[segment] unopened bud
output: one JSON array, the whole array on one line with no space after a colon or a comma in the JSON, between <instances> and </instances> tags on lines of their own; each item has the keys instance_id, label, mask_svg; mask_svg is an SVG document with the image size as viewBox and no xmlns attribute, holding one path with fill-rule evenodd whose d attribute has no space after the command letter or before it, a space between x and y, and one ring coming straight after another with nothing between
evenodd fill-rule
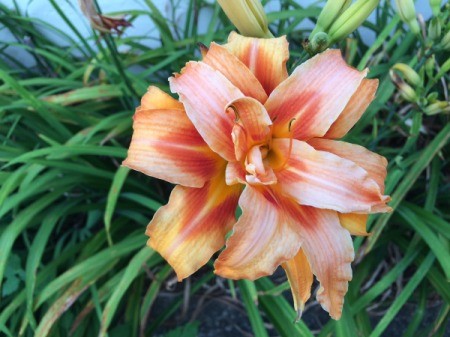
<instances>
[{"instance_id":1,"label":"unopened bud","mask_svg":"<svg viewBox=\"0 0 450 337\"><path fill-rule=\"evenodd\" d=\"M410 28L412 32L416 35L420 33L420 29L416 15L416 13L413 0L396 0L396 4L398 12L399 15L403 22L405 22Z\"/></svg>"},{"instance_id":2,"label":"unopened bud","mask_svg":"<svg viewBox=\"0 0 450 337\"><path fill-rule=\"evenodd\" d=\"M250 37L268 38L273 37L268 28L268 21L262 5L259 0L217 0L229 19L236 27L242 35Z\"/></svg>"},{"instance_id":3,"label":"unopened bud","mask_svg":"<svg viewBox=\"0 0 450 337\"><path fill-rule=\"evenodd\" d=\"M427 100L432 103L434 103L437 99L439 96L438 92L433 92L427 95Z\"/></svg>"},{"instance_id":4,"label":"unopened bud","mask_svg":"<svg viewBox=\"0 0 450 337\"><path fill-rule=\"evenodd\" d=\"M441 35L441 24L439 18L434 18L430 20L428 27L428 36L431 40L435 41L439 39Z\"/></svg>"},{"instance_id":5,"label":"unopened bud","mask_svg":"<svg viewBox=\"0 0 450 337\"><path fill-rule=\"evenodd\" d=\"M343 11L351 4L352 0L328 0L321 12L319 16L315 27L311 34L311 40L317 32L326 32L327 30Z\"/></svg>"},{"instance_id":6,"label":"unopened bud","mask_svg":"<svg viewBox=\"0 0 450 337\"><path fill-rule=\"evenodd\" d=\"M442 101L438 101L429 105L423 109L424 113L428 115L437 115L435 114L450 112L450 103L448 102Z\"/></svg>"},{"instance_id":7,"label":"unopened bud","mask_svg":"<svg viewBox=\"0 0 450 337\"><path fill-rule=\"evenodd\" d=\"M440 13L440 9L442 0L430 0L430 6L432 10L434 16L436 16Z\"/></svg>"},{"instance_id":8,"label":"unopened bud","mask_svg":"<svg viewBox=\"0 0 450 337\"><path fill-rule=\"evenodd\" d=\"M359 27L367 18L370 14L377 6L380 0L358 0L354 3L339 16L329 29L329 33L330 37L332 43L337 42L347 37L351 33Z\"/></svg>"},{"instance_id":9,"label":"unopened bud","mask_svg":"<svg viewBox=\"0 0 450 337\"><path fill-rule=\"evenodd\" d=\"M436 68L435 59L434 53L432 56L428 58L425 62L425 70L426 74L429 78L433 78L434 72Z\"/></svg>"},{"instance_id":10,"label":"unopened bud","mask_svg":"<svg viewBox=\"0 0 450 337\"><path fill-rule=\"evenodd\" d=\"M445 50L450 50L450 31L448 31L444 36L441 41L440 44L441 48Z\"/></svg>"},{"instance_id":11,"label":"unopened bud","mask_svg":"<svg viewBox=\"0 0 450 337\"><path fill-rule=\"evenodd\" d=\"M422 81L420 77L414 69L412 69L409 65L402 63L397 63L391 68L400 72L408 83L412 85L417 87L421 86L422 82Z\"/></svg>"},{"instance_id":12,"label":"unopened bud","mask_svg":"<svg viewBox=\"0 0 450 337\"><path fill-rule=\"evenodd\" d=\"M390 72L390 76L394 84L395 84L399 91L402 97L406 100L410 102L415 103L417 102L418 97L416 93L413 88L403 81L403 79L391 69Z\"/></svg>"},{"instance_id":13,"label":"unopened bud","mask_svg":"<svg viewBox=\"0 0 450 337\"><path fill-rule=\"evenodd\" d=\"M323 51L328 47L330 43L330 39L329 35L323 32L318 32L320 33L315 34L311 40L310 43L309 47L312 53L315 54Z\"/></svg>"}]
</instances>

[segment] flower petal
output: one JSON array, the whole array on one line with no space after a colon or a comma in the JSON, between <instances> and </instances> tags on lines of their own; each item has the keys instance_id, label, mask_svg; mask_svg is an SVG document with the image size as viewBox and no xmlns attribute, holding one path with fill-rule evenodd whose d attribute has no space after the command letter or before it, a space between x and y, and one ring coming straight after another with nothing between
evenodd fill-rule
<instances>
[{"instance_id":1,"label":"flower petal","mask_svg":"<svg viewBox=\"0 0 450 337\"><path fill-rule=\"evenodd\" d=\"M138 110L159 109L184 109L183 104L166 93L157 87L153 86L150 86L146 94L142 98L140 107L138 107Z\"/></svg>"},{"instance_id":2,"label":"flower petal","mask_svg":"<svg viewBox=\"0 0 450 337\"><path fill-rule=\"evenodd\" d=\"M169 79L171 90L179 94L180 100L184 105L186 110L187 115L210 148L228 161L235 161L234 147L231 138L231 132L234 125L235 117L225 112L228 103L244 96L241 91L237 88L223 75L218 71L203 63L195 62L189 62L183 70L181 74Z\"/></svg>"},{"instance_id":3,"label":"flower petal","mask_svg":"<svg viewBox=\"0 0 450 337\"><path fill-rule=\"evenodd\" d=\"M226 184L228 185L232 185L240 183L241 184L245 184L246 173L245 168L244 168L242 163L237 161L235 162L228 162L226 168Z\"/></svg>"},{"instance_id":4,"label":"flower petal","mask_svg":"<svg viewBox=\"0 0 450 337\"><path fill-rule=\"evenodd\" d=\"M289 260L282 264L282 266L286 273L289 283L291 287L291 291L293 296L295 310L299 312L300 316L304 308L306 301L310 298L311 292L311 288L313 281L313 274L309 262L306 257L306 256L301 248L295 257Z\"/></svg>"},{"instance_id":5,"label":"flower petal","mask_svg":"<svg viewBox=\"0 0 450 337\"><path fill-rule=\"evenodd\" d=\"M360 119L362 115L373 100L378 86L378 79L364 79L359 87L351 98L341 114L331 126L324 137L327 138L341 138L347 134L348 132L356 123Z\"/></svg>"},{"instance_id":6,"label":"flower petal","mask_svg":"<svg viewBox=\"0 0 450 337\"><path fill-rule=\"evenodd\" d=\"M350 160L365 170L374 181L378 184L381 193L384 193L385 185L384 183L387 175L387 162L386 158L368 150L361 146L345 142L332 140L315 138L307 142L316 149L316 150L330 152L342 158Z\"/></svg>"},{"instance_id":7,"label":"flower petal","mask_svg":"<svg viewBox=\"0 0 450 337\"><path fill-rule=\"evenodd\" d=\"M261 84L255 76L236 56L231 53L224 47L212 42L209 49L202 61L220 72L234 85L241 90L244 95L254 98L263 103L267 100L268 96Z\"/></svg>"},{"instance_id":8,"label":"flower petal","mask_svg":"<svg viewBox=\"0 0 450 337\"><path fill-rule=\"evenodd\" d=\"M296 219L300 227L300 231L302 239L302 248L310 264L312 271L320 283L320 288L317 294L317 298L322 307L329 312L332 319L339 319L341 315L345 295L348 288L348 283L352 278L351 262L354 260L354 251L351 237L348 231L341 227L337 213L334 211L296 205L289 210L292 218Z\"/></svg>"},{"instance_id":9,"label":"flower petal","mask_svg":"<svg viewBox=\"0 0 450 337\"><path fill-rule=\"evenodd\" d=\"M289 55L288 43L285 36L277 38L265 39L245 37L231 31L228 39L228 43L223 46L225 47L250 69L262 85L268 95L283 81L288 77L286 66Z\"/></svg>"},{"instance_id":10,"label":"flower petal","mask_svg":"<svg viewBox=\"0 0 450 337\"><path fill-rule=\"evenodd\" d=\"M290 77L278 86L270 95L265 104L266 108L274 123L274 136L278 138L291 137L290 125L294 119L292 131L295 139L306 140L316 137L322 137L342 112L366 75L366 71L360 72L348 66L342 57L339 50L328 50L319 54L297 67Z\"/></svg>"},{"instance_id":11,"label":"flower petal","mask_svg":"<svg viewBox=\"0 0 450 337\"><path fill-rule=\"evenodd\" d=\"M293 230L293 226L283 209L272 189L247 186L242 194L239 203L243 213L233 228L233 233L227 241L226 248L215 262L215 273L221 276L232 279L256 279L263 276L271 275L280 264L293 258L296 254L300 246L300 238L298 233Z\"/></svg>"},{"instance_id":12,"label":"flower petal","mask_svg":"<svg viewBox=\"0 0 450 337\"><path fill-rule=\"evenodd\" d=\"M351 235L366 236L370 235L366 230L366 225L368 217L368 214L345 213L338 213L340 223L343 227L349 231Z\"/></svg>"},{"instance_id":13,"label":"flower petal","mask_svg":"<svg viewBox=\"0 0 450 337\"><path fill-rule=\"evenodd\" d=\"M235 119L235 124L232 130L232 137L235 148L236 159L239 160L243 159L249 150L255 145L268 143L271 133L271 128L272 122L263 105L255 99L249 97L245 97L233 101L229 103L227 112L230 113L234 112L236 114Z\"/></svg>"},{"instance_id":14,"label":"flower petal","mask_svg":"<svg viewBox=\"0 0 450 337\"><path fill-rule=\"evenodd\" d=\"M225 236L235 222L235 211L241 190L240 186L226 186L223 175L220 175L200 188L189 188L177 185L172 192L168 204L158 210L147 228L146 234L150 237L147 244L160 253L176 271L179 280L186 278L205 264L215 252L219 250L225 243Z\"/></svg>"},{"instance_id":15,"label":"flower petal","mask_svg":"<svg viewBox=\"0 0 450 337\"><path fill-rule=\"evenodd\" d=\"M384 204L389 201L389 197L381 194L380 189L376 182L370 178L366 171L351 161L337 156L329 152L317 151L305 142L285 139L275 139L272 144L272 165L277 173L278 182L283 192L295 199L299 204L334 210L345 213L358 212L364 213L379 212L386 212L391 209Z\"/></svg>"},{"instance_id":16,"label":"flower petal","mask_svg":"<svg viewBox=\"0 0 450 337\"><path fill-rule=\"evenodd\" d=\"M216 174L218 169L224 165L224 161L216 154L211 151L188 118L183 110L137 110L134 116L133 134L127 157L123 164L130 168L141 172L147 175L168 181L174 184L179 184L192 187L201 187L208 180Z\"/></svg>"}]
</instances>

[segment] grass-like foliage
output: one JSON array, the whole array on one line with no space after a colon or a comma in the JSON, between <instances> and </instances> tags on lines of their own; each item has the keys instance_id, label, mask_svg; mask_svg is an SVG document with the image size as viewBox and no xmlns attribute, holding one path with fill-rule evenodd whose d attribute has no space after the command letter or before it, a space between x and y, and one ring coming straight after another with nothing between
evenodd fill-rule
<instances>
[{"instance_id":1,"label":"grass-like foliage","mask_svg":"<svg viewBox=\"0 0 450 337\"><path fill-rule=\"evenodd\" d=\"M378 95L363 117L347 137L348 142L360 144L387 157L389 161L387 194L391 194L394 212L371 217L369 223L370 237L355 238L357 258L353 266L354 276L346 297L343 318L337 322L324 317L315 318L316 302L311 301L304 314L304 320L296 323L285 277L265 278L255 281L228 282L213 275L211 266L207 266L182 284L176 284L172 270L157 253L146 247L145 227L156 210L167 201L171 186L120 166L129 145L134 108L150 83L168 91L167 78L190 60L199 58L197 42L207 45L213 40L222 43L233 28L216 3L190 0L185 25L177 27L177 21L167 21L150 0L144 0L149 9L128 13L131 21L143 16L159 30L161 47L149 48L141 43L143 36L129 37L92 32L90 40L73 41L64 31L82 35L59 7L59 1L48 0L68 26L60 27L22 15L17 11L0 4L0 27L11 32L18 41L0 43L0 280L1 284L0 335L12 337L23 336L110 336L197 336L202 329L202 308L209 304L233 308L242 318L224 323L223 331L235 331L232 335L279 336L383 336L400 319L405 322L395 336L444 336L450 313L450 211L449 148L450 126L447 112L429 108L436 100L448 101L450 61L441 41L449 29L450 6L444 6L438 15L441 25L440 35L430 37L429 22L420 22L424 29L420 36L408 31L388 0L377 7L375 21L363 25L375 34L375 41L369 44L356 32L340 45L348 62L359 69L370 67L369 77L381 80ZM281 11L269 14L270 29L275 36L286 34L290 42L291 68L306 57L301 44L310 32L298 25L308 19L315 21L320 11L318 6L305 8L292 0L283 0ZM393 84L389 71L398 62L409 64L420 76L420 83L412 88L417 96L413 101ZM12 47L28 51L37 64L30 69L7 51ZM209 27L203 35L197 32L198 13L204 8L210 8ZM61 48L40 32L42 28L53 31L71 47Z\"/></svg>"}]
</instances>

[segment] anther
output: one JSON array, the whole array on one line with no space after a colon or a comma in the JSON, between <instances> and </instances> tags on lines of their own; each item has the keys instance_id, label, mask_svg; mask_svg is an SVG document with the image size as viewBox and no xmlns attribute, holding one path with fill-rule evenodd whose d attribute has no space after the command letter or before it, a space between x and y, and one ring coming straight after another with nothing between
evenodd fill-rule
<instances>
[{"instance_id":1,"label":"anther","mask_svg":"<svg viewBox=\"0 0 450 337\"><path fill-rule=\"evenodd\" d=\"M230 109L233 110L233 111L235 115L235 123L239 122L240 118L239 112L238 112L237 108L233 105L229 105L226 110L227 113L229 108Z\"/></svg>"}]
</instances>

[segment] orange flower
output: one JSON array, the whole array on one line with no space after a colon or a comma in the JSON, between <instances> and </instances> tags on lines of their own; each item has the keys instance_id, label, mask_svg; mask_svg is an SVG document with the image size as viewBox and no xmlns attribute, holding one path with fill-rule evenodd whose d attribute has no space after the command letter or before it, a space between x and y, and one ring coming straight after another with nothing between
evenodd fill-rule
<instances>
[{"instance_id":1,"label":"orange flower","mask_svg":"<svg viewBox=\"0 0 450 337\"><path fill-rule=\"evenodd\" d=\"M289 55L286 37L270 39L247 38L231 32L228 43L223 46L213 43L201 62L189 62L180 73L169 79L171 90L179 95L180 103L155 87L150 87L134 117L134 133L125 165L146 174L176 184L167 205L158 210L147 229L148 243L172 265L180 281L198 270L225 244L225 235L233 228L233 233L226 243L226 247L215 263L215 274L232 279L253 279L272 274L280 264L285 268L292 289L296 308L301 311L310 295L313 273L321 284L317 297L322 306L335 320L341 316L343 299L352 276L351 265L354 255L350 234L365 235L366 214L389 211L387 196L383 195L387 162L384 158L360 146L335 140L345 135L357 121L374 97L378 81L365 79L367 71L359 72L346 64L338 50L327 50L299 66L289 77L285 66ZM235 212L238 202L243 214L236 223Z\"/></svg>"}]
</instances>

